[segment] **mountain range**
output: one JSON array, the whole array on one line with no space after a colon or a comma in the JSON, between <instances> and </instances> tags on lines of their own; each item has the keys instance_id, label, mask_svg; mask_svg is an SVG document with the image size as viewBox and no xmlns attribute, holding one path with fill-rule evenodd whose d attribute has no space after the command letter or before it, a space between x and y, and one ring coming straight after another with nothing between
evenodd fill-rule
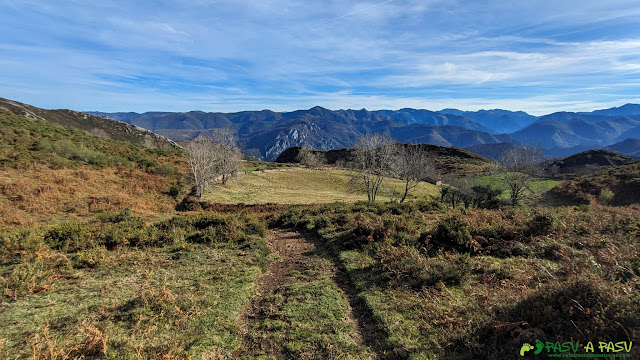
<instances>
[{"instance_id":1,"label":"mountain range","mask_svg":"<svg viewBox=\"0 0 640 360\"><path fill-rule=\"evenodd\" d=\"M284 150L293 146L306 146L318 149L337 149L351 146L358 137L368 133L388 133L400 142L426 143L444 146L469 147L494 144L510 144L516 146L524 144L538 144L551 156L566 156L590 149L606 147L630 138L640 138L640 105L627 104L620 107L586 112L560 112L537 117L522 111L495 110L466 111L451 109L436 111L406 108L398 110L331 110L317 106L310 109L287 112L276 112L268 110L227 113L194 111L188 112L122 112L116 113L90 112L90 114L117 120L147 129L176 141L193 139L198 136L211 134L216 128L227 127L236 133L241 147L246 154L266 160L273 160ZM635 154L640 149L627 150Z\"/></svg>"}]
</instances>

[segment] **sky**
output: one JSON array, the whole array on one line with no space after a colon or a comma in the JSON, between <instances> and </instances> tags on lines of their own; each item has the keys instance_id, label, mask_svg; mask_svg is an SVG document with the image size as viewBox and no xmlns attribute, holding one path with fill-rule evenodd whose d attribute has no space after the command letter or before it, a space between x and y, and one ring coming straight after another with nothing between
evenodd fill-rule
<instances>
[{"instance_id":1,"label":"sky","mask_svg":"<svg viewBox=\"0 0 640 360\"><path fill-rule=\"evenodd\" d=\"M523 110L538 116L556 111L588 111L640 102L640 1L564 0L540 1L494 0L443 1L433 0L312 1L308 0L196 0L186 1L98 0L0 0L0 96L45 108L69 108L82 111L231 111L271 109L277 112L310 108L317 105L332 109L397 109L407 107L435 110L454 108L465 110L494 109Z\"/></svg>"}]
</instances>

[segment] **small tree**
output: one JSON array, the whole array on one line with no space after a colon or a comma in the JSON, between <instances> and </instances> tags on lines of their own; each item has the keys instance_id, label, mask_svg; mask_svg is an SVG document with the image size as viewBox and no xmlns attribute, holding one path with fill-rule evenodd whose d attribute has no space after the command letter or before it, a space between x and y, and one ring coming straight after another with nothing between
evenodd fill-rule
<instances>
[{"instance_id":1,"label":"small tree","mask_svg":"<svg viewBox=\"0 0 640 360\"><path fill-rule=\"evenodd\" d=\"M302 147L298 154L297 160L303 165L307 167L315 167L323 162L323 156L313 149L308 147Z\"/></svg>"},{"instance_id":2,"label":"small tree","mask_svg":"<svg viewBox=\"0 0 640 360\"><path fill-rule=\"evenodd\" d=\"M386 176L390 175L391 171L391 163L393 158L394 142L389 136L377 134L369 134L358 139L355 144L356 153L354 159L350 165L357 172L355 178L366 188L368 201L374 201Z\"/></svg>"},{"instance_id":3,"label":"small tree","mask_svg":"<svg viewBox=\"0 0 640 360\"><path fill-rule=\"evenodd\" d=\"M475 183L475 179L472 177L466 177L460 176L448 175L443 178L443 182L445 183L441 189L441 202L449 202L454 209L458 203L462 202L466 208L474 204L474 200L475 194L473 190Z\"/></svg>"},{"instance_id":4,"label":"small tree","mask_svg":"<svg viewBox=\"0 0 640 360\"><path fill-rule=\"evenodd\" d=\"M219 129L216 129L212 136L212 140L215 145L215 153L218 163L217 176L221 176L222 184L225 185L229 178L239 173L241 166L242 158L242 154L237 145L235 137L231 131L227 128L223 128Z\"/></svg>"},{"instance_id":5,"label":"small tree","mask_svg":"<svg viewBox=\"0 0 640 360\"><path fill-rule=\"evenodd\" d=\"M422 180L429 176L433 175L435 171L435 166L432 158L425 153L419 145L408 144L398 146L393 161L393 172L394 176L400 179L404 182L404 191L399 203L403 203L408 194L415 189Z\"/></svg>"},{"instance_id":6,"label":"small tree","mask_svg":"<svg viewBox=\"0 0 640 360\"><path fill-rule=\"evenodd\" d=\"M501 181L509 188L511 204L515 206L520 202L526 191L533 192L530 187L533 175L537 175L539 171L538 163L544 158L541 149L537 147L526 146L522 148L511 148L504 153L500 160L501 166L503 164Z\"/></svg>"},{"instance_id":7,"label":"small tree","mask_svg":"<svg viewBox=\"0 0 640 360\"><path fill-rule=\"evenodd\" d=\"M193 192L195 196L201 197L208 185L214 182L220 176L224 185L230 177L238 173L241 165L242 155L236 144L233 134L227 129L218 129L210 136L212 138L201 136L187 143L184 147L187 153L194 185Z\"/></svg>"},{"instance_id":8,"label":"small tree","mask_svg":"<svg viewBox=\"0 0 640 360\"><path fill-rule=\"evenodd\" d=\"M201 197L209 183L216 179L217 173L217 169L218 165L217 160L217 155L215 143L209 138L201 136L189 142L184 146L188 159L194 184L193 189L193 194L198 197Z\"/></svg>"}]
</instances>

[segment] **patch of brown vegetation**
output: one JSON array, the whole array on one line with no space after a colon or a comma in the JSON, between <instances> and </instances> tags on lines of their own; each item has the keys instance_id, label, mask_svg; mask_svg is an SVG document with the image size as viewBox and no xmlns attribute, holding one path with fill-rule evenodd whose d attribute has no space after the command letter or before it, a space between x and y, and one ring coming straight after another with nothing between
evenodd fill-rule
<instances>
[{"instance_id":1,"label":"patch of brown vegetation","mask_svg":"<svg viewBox=\"0 0 640 360\"><path fill-rule=\"evenodd\" d=\"M176 203L170 196L164 195L172 185L166 177L136 169L110 168L51 169L46 167L37 167L32 169L24 170L5 168L0 171L0 226L27 226L48 223L64 214L65 217L74 218L85 216L97 211L120 211L126 207L141 215L152 215L171 210Z\"/></svg>"}]
</instances>

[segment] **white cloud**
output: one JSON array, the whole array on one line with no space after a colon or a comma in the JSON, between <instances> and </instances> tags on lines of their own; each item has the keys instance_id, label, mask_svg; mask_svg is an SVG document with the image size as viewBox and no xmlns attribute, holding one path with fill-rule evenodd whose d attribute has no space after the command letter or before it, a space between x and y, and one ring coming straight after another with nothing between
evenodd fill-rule
<instances>
[{"instance_id":1,"label":"white cloud","mask_svg":"<svg viewBox=\"0 0 640 360\"><path fill-rule=\"evenodd\" d=\"M339 1L312 2L297 0L201 0L185 3L160 0L153 3L142 1L63 2L55 4L42 0L0 0L0 49L5 55L0 61L1 97L23 96L36 104L59 102L59 106L93 109L144 110L167 108L187 110L209 104L228 110L250 108L314 106L355 107L407 106L436 108L442 103L449 107L480 106L506 107L520 105L522 109L536 112L566 104L567 108L624 102L640 91L640 29L632 25L640 11L636 1L552 1L506 2L499 0L483 2L400 0ZM448 99L439 95L452 94Z\"/></svg>"}]
</instances>

